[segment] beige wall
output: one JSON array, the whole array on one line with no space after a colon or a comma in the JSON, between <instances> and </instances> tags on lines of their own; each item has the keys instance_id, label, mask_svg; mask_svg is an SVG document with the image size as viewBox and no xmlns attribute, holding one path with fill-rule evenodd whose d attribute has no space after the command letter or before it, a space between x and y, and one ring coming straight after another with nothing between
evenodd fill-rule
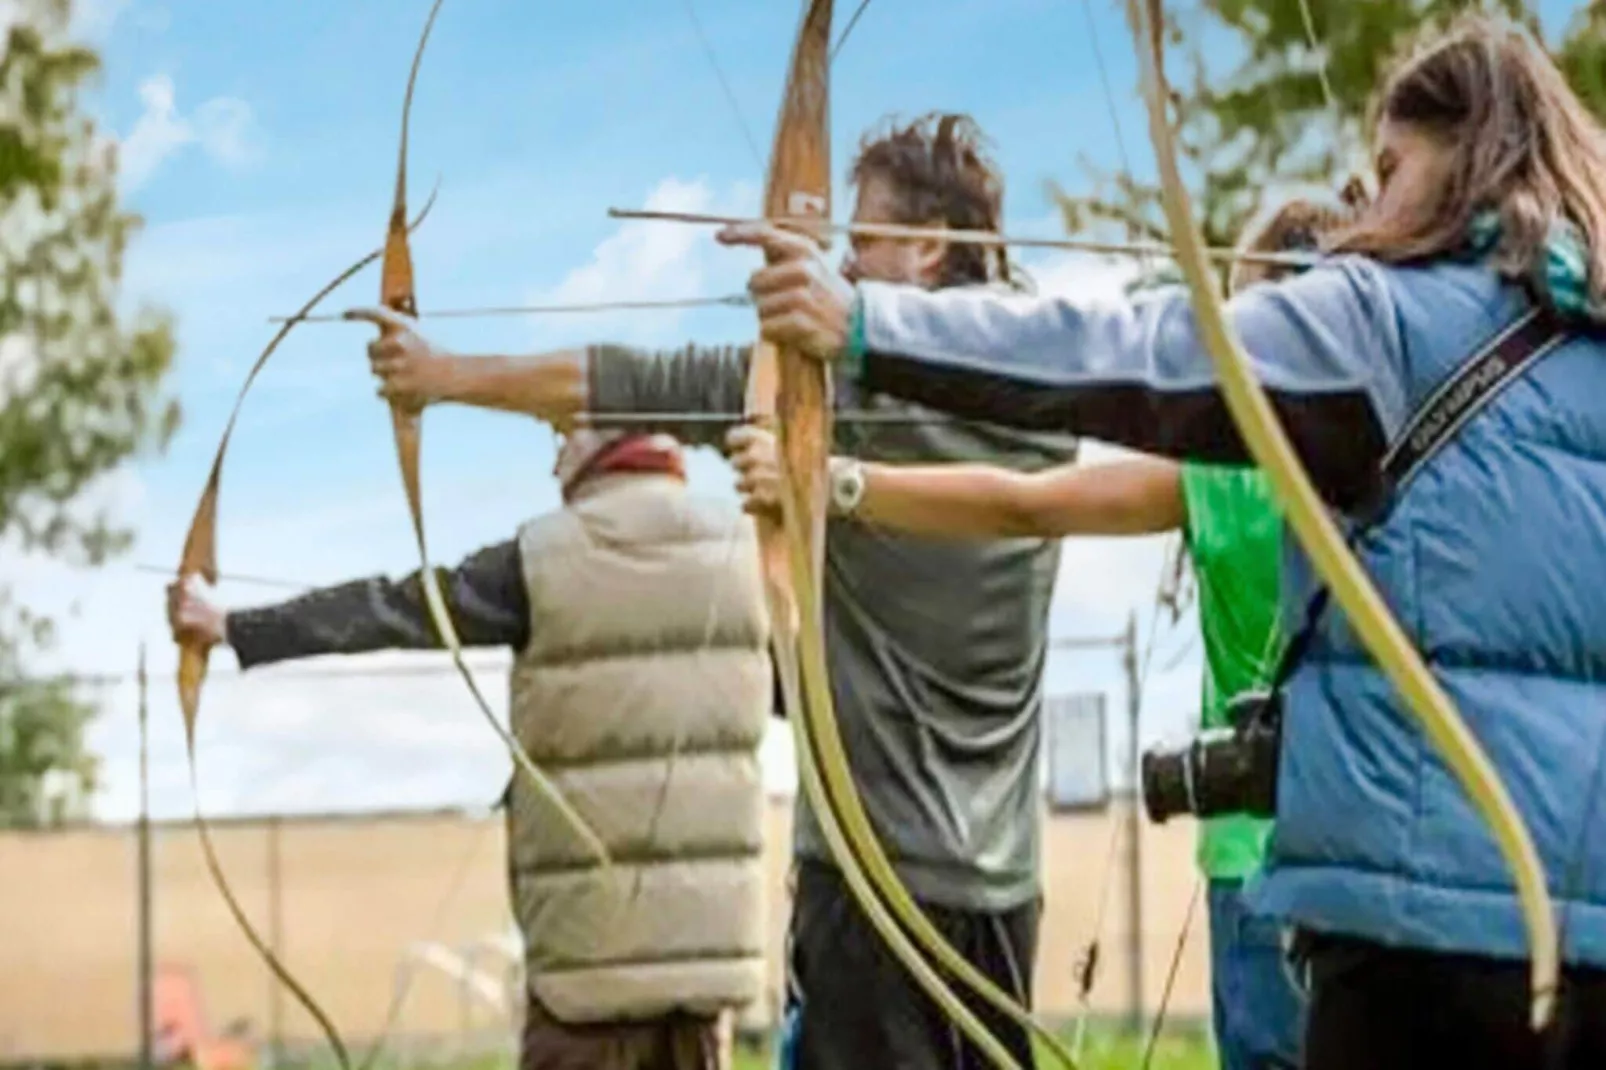
<instances>
[{"instance_id":1,"label":"beige wall","mask_svg":"<svg viewBox=\"0 0 1606 1070\"><path fill-rule=\"evenodd\" d=\"M231 884L264 938L269 935L273 847L277 838L281 957L331 1015L346 1038L360 1041L381 1032L401 955L417 940L459 945L506 931L508 924L500 819L443 814L242 822L214 827L217 846ZM0 1060L130 1052L136 1047L137 844L129 828L87 828L46 834L0 832ZM287 994L279 994L210 882L193 828L180 824L153 829L153 935L156 960L194 967L212 1029L238 1018L250 1018L256 1037L272 1036L276 1002L286 1042L315 1041L316 1027ZM1101 892L1109 885L1095 1014L1124 1013L1130 975L1125 851L1119 847L1111 864L1111 830L1121 811L1051 817L1045 825L1046 905L1037 978L1038 1006L1053 1018L1074 1014L1074 966L1095 925ZM1143 970L1146 1006L1155 1006L1194 885L1193 824L1175 821L1162 829L1143 825ZM396 1027L403 1034L448 1034L463 1027L457 989L439 973L420 973ZM791 800L775 799L770 809L771 974L779 994ZM1172 1019L1202 1016L1207 1002L1207 931L1202 906L1190 929L1170 1013ZM480 1009L470 1025L494 1028L496 1016Z\"/></svg>"}]
</instances>

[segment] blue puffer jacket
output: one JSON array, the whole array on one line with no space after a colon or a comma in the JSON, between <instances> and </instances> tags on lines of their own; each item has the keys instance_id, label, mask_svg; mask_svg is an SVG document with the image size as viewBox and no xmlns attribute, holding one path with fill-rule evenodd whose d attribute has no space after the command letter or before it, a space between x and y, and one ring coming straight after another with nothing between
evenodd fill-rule
<instances>
[{"instance_id":1,"label":"blue puffer jacket","mask_svg":"<svg viewBox=\"0 0 1606 1070\"><path fill-rule=\"evenodd\" d=\"M1409 635L1427 657L1507 785L1532 832L1563 915L1567 960L1606 968L1606 536L1606 336L1581 335L1550 354L1459 431L1362 545L1362 559ZM1253 891L1258 908L1291 923L1396 945L1506 957L1527 957L1526 939L1510 875L1486 827L1441 758L1334 609L1289 688L1276 829L1268 869ZM1183 293L1176 291L1105 305L1055 298L1003 297L861 284L855 322L862 353L850 362L867 387L965 416L1030 429L1067 431L1173 456L1226 463L1246 460ZM1312 476L1332 501L1351 504L1369 489L1385 446L1417 405L1454 367L1527 307L1527 297L1480 265L1448 263L1406 270L1343 257L1282 283L1254 288L1230 304L1235 325ZM1287 620L1301 620L1312 585L1308 563L1291 544Z\"/></svg>"},{"instance_id":2,"label":"blue puffer jacket","mask_svg":"<svg viewBox=\"0 0 1606 1070\"><path fill-rule=\"evenodd\" d=\"M1567 928L1567 959L1606 965L1606 661L1606 389L1606 346L1582 337L1543 359L1458 432L1400 496L1390 517L1360 543L1363 563L1497 768L1533 835ZM1290 687L1270 866L1255 896L1258 908L1316 928L1431 949L1526 957L1526 934L1505 867L1471 802L1368 656L1341 612L1330 612ZM1483 270L1466 268L1390 271L1407 391L1415 403L1527 304L1527 299ZM1313 576L1301 553L1290 552L1291 598L1309 593Z\"/></svg>"}]
</instances>

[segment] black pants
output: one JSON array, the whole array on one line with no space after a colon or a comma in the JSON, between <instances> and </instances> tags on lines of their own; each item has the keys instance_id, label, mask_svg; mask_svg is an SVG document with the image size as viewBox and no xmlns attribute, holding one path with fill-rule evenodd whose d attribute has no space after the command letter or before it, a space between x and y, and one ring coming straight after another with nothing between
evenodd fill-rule
<instances>
[{"instance_id":1,"label":"black pants","mask_svg":"<svg viewBox=\"0 0 1606 1070\"><path fill-rule=\"evenodd\" d=\"M790 938L789 1016L793 1016L790 1070L985 1070L991 1066L920 989L869 924L835 868L804 861L799 865ZM1004 913L967 912L920 903L921 907L956 950L1020 1003L1029 1006L1041 903L1034 902ZM1024 1069L1033 1066L1029 1036L961 985L954 986L990 1032L1002 1041Z\"/></svg>"},{"instance_id":2,"label":"black pants","mask_svg":"<svg viewBox=\"0 0 1606 1070\"><path fill-rule=\"evenodd\" d=\"M1527 963L1390 948L1363 941L1322 936L1305 939L1311 989L1305 1048L1305 1070L1389 1070L1440 1065L1462 1070L1598 1070L1606 1065L1606 970L1577 970L1565 975L1552 1030L1536 1034L1529 1026L1529 977Z\"/></svg>"}]
</instances>

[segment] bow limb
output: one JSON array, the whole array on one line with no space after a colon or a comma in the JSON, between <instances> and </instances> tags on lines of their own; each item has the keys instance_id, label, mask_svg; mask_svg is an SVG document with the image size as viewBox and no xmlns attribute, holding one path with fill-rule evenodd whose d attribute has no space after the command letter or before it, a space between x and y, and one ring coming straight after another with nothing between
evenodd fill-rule
<instances>
[{"instance_id":1,"label":"bow limb","mask_svg":"<svg viewBox=\"0 0 1606 1070\"><path fill-rule=\"evenodd\" d=\"M419 577L431 623L483 716L500 738L517 771L525 776L580 838L586 848L605 868L612 863L603 841L555 785L532 761L510 730L498 720L464 660L462 648L428 553L423 517L420 470L421 438L421 411L392 402L391 415L399 466L420 563ZM404 98L395 187L382 260L380 299L385 307L410 318L417 318L413 266L405 221L410 110L419 67L442 0L434 0L414 55ZM379 328L383 338L399 329L385 324Z\"/></svg>"},{"instance_id":2,"label":"bow limb","mask_svg":"<svg viewBox=\"0 0 1606 1070\"><path fill-rule=\"evenodd\" d=\"M836 719L824 647L821 578L823 569L828 465L832 440L833 409L830 380L823 366L799 353L760 341L753 351L745 410L750 419L773 426L778 431L782 505L779 527L774 518L759 518L759 543L772 624L774 660L795 738L801 783L833 857L852 894L883 941L916 982L990 1062L1004 1070L1019 1070L1018 1063L934 966L955 977L1006 1017L1040 1037L1069 1070L1076 1064L1062 1043L954 948L920 908L901 881L874 830L855 785ZM792 59L772 154L764 205L766 217L830 220L829 116L829 64L832 5L828 0L807 3Z\"/></svg>"},{"instance_id":3,"label":"bow limb","mask_svg":"<svg viewBox=\"0 0 1606 1070\"><path fill-rule=\"evenodd\" d=\"M1222 394L1254 460L1266 473L1287 513L1288 521L1313 564L1354 625L1358 636L1411 710L1480 813L1512 874L1531 945L1531 1025L1540 1030L1552 1019L1559 971L1559 937L1543 867L1525 822L1488 757L1344 541L1288 440L1227 316L1181 174L1165 104L1167 94L1160 39L1161 0L1128 0L1129 21L1141 68L1150 127L1175 258L1193 292L1196 326L1215 363Z\"/></svg>"},{"instance_id":4,"label":"bow limb","mask_svg":"<svg viewBox=\"0 0 1606 1070\"><path fill-rule=\"evenodd\" d=\"M277 979L311 1015L330 1044L341 1067L350 1067L347 1050L330 1017L281 961L256 930L245 913L223 871L207 821L200 807L196 737L201 692L208 666L210 645L180 636L178 686L194 808L194 819L208 873L238 928ZM244 402L260 372L295 325L305 320L322 301L356 274L381 257L382 250L374 250L342 271L283 323L253 363L237 395L216 450L209 474L187 533L177 573L180 582L199 574L211 585L218 581L216 530L222 471L230 441ZM437 193L433 190L408 229L416 228L429 215Z\"/></svg>"}]
</instances>

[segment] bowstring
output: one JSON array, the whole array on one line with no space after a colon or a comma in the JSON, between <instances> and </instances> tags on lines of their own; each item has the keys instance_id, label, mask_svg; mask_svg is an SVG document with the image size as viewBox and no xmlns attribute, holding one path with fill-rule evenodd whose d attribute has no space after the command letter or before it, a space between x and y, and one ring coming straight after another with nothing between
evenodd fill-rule
<instances>
[{"instance_id":1,"label":"bowstring","mask_svg":"<svg viewBox=\"0 0 1606 1070\"><path fill-rule=\"evenodd\" d=\"M1091 936L1079 958L1076 1020L1072 1044L1072 1055L1080 1061L1085 1043L1087 1024L1091 1009L1091 992L1096 983L1101 959L1103 929L1114 886L1115 862L1124 831L1131 827L1135 836L1140 785L1135 782L1131 786L1134 815L1130 821L1116 821L1110 828L1100 892ZM1081 0L1088 38L1105 101L1122 173L1129 182L1132 174L1131 160L1119 115L1115 107L1113 87L1091 0ZM1134 686L1137 693L1135 702L1140 720L1147 679L1152 662L1173 554L1180 556L1183 550L1181 539L1173 543L1162 557L1155 588L1149 631ZM1152 276L1153 263L1150 252L1146 250L1137 253L1141 271ZM1138 233L1129 218L1124 227L1128 241L1135 241Z\"/></svg>"},{"instance_id":2,"label":"bowstring","mask_svg":"<svg viewBox=\"0 0 1606 1070\"><path fill-rule=\"evenodd\" d=\"M494 818L485 821L472 835L469 846L460 859L445 892L437 903L425 931L437 935L444 929L447 919L467 883L489 832L495 823ZM400 1020L402 1012L415 984L417 973L409 970L404 982L396 987L377 1036L358 1065L356 1070L370 1070L377 1065L382 1055L386 1054Z\"/></svg>"},{"instance_id":3,"label":"bowstring","mask_svg":"<svg viewBox=\"0 0 1606 1070\"><path fill-rule=\"evenodd\" d=\"M738 570L734 568L737 549L744 544L743 532L747 529L747 516L738 515L724 551L724 562L711 592L698 651L699 656L704 655L712 645L719 623L728 580ZM682 0L682 7L691 22L751 153L761 172L767 171L750 128L743 115L732 87L704 30L692 0ZM672 745L666 760L664 773L644 834L646 844L653 845L657 840L662 819L667 809L685 734L684 719L677 717L672 736ZM641 894L646 867L638 867L629 895L618 901L619 910L634 908ZM728 691L733 687L722 674L719 684Z\"/></svg>"},{"instance_id":4,"label":"bowstring","mask_svg":"<svg viewBox=\"0 0 1606 1070\"><path fill-rule=\"evenodd\" d=\"M682 7L693 28L694 32L718 82L750 152L761 173L765 170L762 154L759 149L757 140L741 109L739 101L698 15L693 0L682 0Z\"/></svg>"},{"instance_id":5,"label":"bowstring","mask_svg":"<svg viewBox=\"0 0 1606 1070\"><path fill-rule=\"evenodd\" d=\"M1157 1015L1147 1039L1139 1070L1149 1070L1162 1033L1164 1016L1163 1009L1169 1002L1172 995L1189 934L1205 882L1204 875L1200 873L1195 876L1186 914L1169 966L1161 997L1161 1013Z\"/></svg>"},{"instance_id":6,"label":"bowstring","mask_svg":"<svg viewBox=\"0 0 1606 1070\"><path fill-rule=\"evenodd\" d=\"M841 50L847 42L862 16L873 0L861 0L831 49L829 55L829 61L833 63Z\"/></svg>"}]
</instances>

